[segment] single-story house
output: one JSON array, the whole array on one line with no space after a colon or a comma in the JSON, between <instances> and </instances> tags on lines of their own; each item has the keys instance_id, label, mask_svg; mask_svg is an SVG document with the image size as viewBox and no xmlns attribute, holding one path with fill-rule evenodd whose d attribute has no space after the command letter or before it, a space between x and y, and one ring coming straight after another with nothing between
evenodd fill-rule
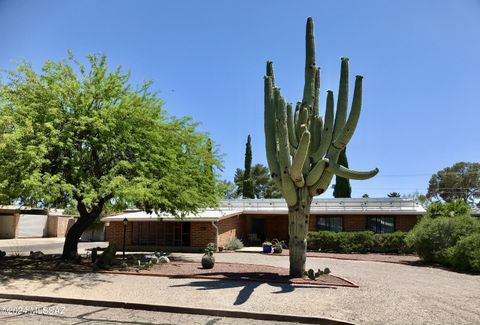
<instances>
[{"instance_id":1,"label":"single-story house","mask_svg":"<svg viewBox=\"0 0 480 325\"><path fill-rule=\"evenodd\" d=\"M125 229L125 245L130 249L144 248L148 246L154 248L184 250L199 250L211 242L216 243L218 247L224 246L228 239L235 236L243 241L247 245L260 245L263 241L276 239L288 242L288 209L284 199L241 199L237 200L222 200L217 208L203 210L195 214L186 215L181 219L169 214L149 214L143 211L135 210L130 210L120 214L106 217L101 220L105 222L105 239L110 242L115 242L119 248L123 245L123 238ZM312 203L308 230L355 231L371 230L377 233L384 233L398 231L408 231L413 228L417 221L426 211L416 200L396 198L372 198L352 199L314 199Z\"/></svg>"}]
</instances>

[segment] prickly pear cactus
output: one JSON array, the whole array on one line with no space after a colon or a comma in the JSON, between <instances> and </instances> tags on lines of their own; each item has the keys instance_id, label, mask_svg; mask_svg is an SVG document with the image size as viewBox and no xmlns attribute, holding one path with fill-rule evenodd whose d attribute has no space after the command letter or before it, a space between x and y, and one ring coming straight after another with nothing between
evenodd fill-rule
<instances>
[{"instance_id":1,"label":"prickly pear cactus","mask_svg":"<svg viewBox=\"0 0 480 325\"><path fill-rule=\"evenodd\" d=\"M332 91L327 91L325 119L320 116L319 107L320 70L315 64L314 27L312 17L307 19L306 38L306 50L305 81L302 101L297 103L293 112L293 105L285 102L279 89L275 84L273 66L272 62L267 62L265 81L265 102L264 121L267 159L273 180L281 190L289 208L290 275L300 277L304 274L305 268L306 235L308 230L310 207L313 196L319 195L326 191L334 175L359 180L371 178L378 173L378 169L367 171L353 171L337 163L340 152L344 149L354 133L360 115L362 98L362 76L356 76L352 105L348 115L348 106L349 69L347 57L341 59L340 85L336 108Z\"/></svg>"}]
</instances>

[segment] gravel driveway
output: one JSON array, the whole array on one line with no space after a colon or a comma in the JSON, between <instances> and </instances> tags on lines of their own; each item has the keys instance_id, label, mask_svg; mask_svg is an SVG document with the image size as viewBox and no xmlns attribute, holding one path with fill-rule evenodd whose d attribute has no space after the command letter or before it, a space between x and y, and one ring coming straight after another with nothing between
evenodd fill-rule
<instances>
[{"instance_id":1,"label":"gravel driveway","mask_svg":"<svg viewBox=\"0 0 480 325\"><path fill-rule=\"evenodd\" d=\"M307 258L307 267L316 268L329 267L335 275L342 276L359 284L361 288L328 288L281 284L235 281L227 281L196 279L172 279L161 277L103 274L44 273L12 272L0 271L0 292L33 294L80 298L113 300L221 309L231 309L282 314L310 315L334 318L361 324L480 324L480 277L433 268L374 262L352 261L317 258ZM288 256L264 256L260 254L242 253L215 254L217 262L236 262L288 267ZM186 257L198 261L202 256L198 254L181 254Z\"/></svg>"}]
</instances>

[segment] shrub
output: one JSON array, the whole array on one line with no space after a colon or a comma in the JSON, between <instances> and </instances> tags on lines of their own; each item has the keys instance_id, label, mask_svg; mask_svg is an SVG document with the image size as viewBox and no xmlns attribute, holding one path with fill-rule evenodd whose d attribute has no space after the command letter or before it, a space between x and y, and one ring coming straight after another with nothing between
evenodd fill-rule
<instances>
[{"instance_id":1,"label":"shrub","mask_svg":"<svg viewBox=\"0 0 480 325\"><path fill-rule=\"evenodd\" d=\"M476 273L480 273L480 231L463 237L459 239L455 246L448 249L448 259L450 264L454 267L461 270L467 271L471 271Z\"/></svg>"},{"instance_id":2,"label":"shrub","mask_svg":"<svg viewBox=\"0 0 480 325\"><path fill-rule=\"evenodd\" d=\"M335 232L327 231L320 231L316 232L309 232L307 236L307 249L316 251L320 250L326 252L340 252L340 242L339 238Z\"/></svg>"},{"instance_id":3,"label":"shrub","mask_svg":"<svg viewBox=\"0 0 480 325\"><path fill-rule=\"evenodd\" d=\"M371 251L386 253L411 253L413 250L411 246L407 244L405 240L407 233L399 231L393 233L377 234L374 235L374 245Z\"/></svg>"},{"instance_id":4,"label":"shrub","mask_svg":"<svg viewBox=\"0 0 480 325\"><path fill-rule=\"evenodd\" d=\"M373 239L374 233L370 231L358 232L342 232L321 231L317 232L310 232L307 237L307 248L310 250L320 250L323 252L358 253L364 253L371 249L373 245Z\"/></svg>"},{"instance_id":5,"label":"shrub","mask_svg":"<svg viewBox=\"0 0 480 325\"><path fill-rule=\"evenodd\" d=\"M241 240L236 237L230 237L227 241L225 245L224 244L224 249L229 250L236 250L242 248L244 246Z\"/></svg>"},{"instance_id":6,"label":"shrub","mask_svg":"<svg viewBox=\"0 0 480 325\"><path fill-rule=\"evenodd\" d=\"M365 253L369 251L373 247L373 243L374 233L370 231L364 231L360 232L341 232L337 234L340 238L340 251L343 253Z\"/></svg>"},{"instance_id":7,"label":"shrub","mask_svg":"<svg viewBox=\"0 0 480 325\"><path fill-rule=\"evenodd\" d=\"M456 245L457 241L462 237L476 232L480 232L480 222L473 218L464 216L458 217L439 217L434 219L427 217L423 218L406 237L407 244L411 245L422 259L428 262L437 262L447 264L449 263L448 256L448 249Z\"/></svg>"}]
</instances>

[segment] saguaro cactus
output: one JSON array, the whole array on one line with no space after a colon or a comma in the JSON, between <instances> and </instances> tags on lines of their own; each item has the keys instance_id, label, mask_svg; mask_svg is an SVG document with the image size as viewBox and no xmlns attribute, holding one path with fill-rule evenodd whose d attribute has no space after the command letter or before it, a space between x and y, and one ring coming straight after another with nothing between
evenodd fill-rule
<instances>
[{"instance_id":1,"label":"saguaro cactus","mask_svg":"<svg viewBox=\"0 0 480 325\"><path fill-rule=\"evenodd\" d=\"M334 174L345 178L358 180L371 178L378 173L378 169L367 171L354 171L337 164L340 153L352 137L360 115L362 96L362 76L356 76L353 99L350 112L347 119L349 74L348 67L348 58L341 58L341 70L339 91L335 115L333 91L327 91L325 120L319 115L319 107L320 69L315 66L314 30L313 21L309 16L306 28L306 48L305 81L302 101L297 103L294 113L292 104L286 103L275 83L272 61L267 62L265 81L265 103L264 120L267 158L272 178L281 190L289 209L290 276L301 277L305 269L306 235L308 230L310 207L313 196L322 194L328 187Z\"/></svg>"}]
</instances>

